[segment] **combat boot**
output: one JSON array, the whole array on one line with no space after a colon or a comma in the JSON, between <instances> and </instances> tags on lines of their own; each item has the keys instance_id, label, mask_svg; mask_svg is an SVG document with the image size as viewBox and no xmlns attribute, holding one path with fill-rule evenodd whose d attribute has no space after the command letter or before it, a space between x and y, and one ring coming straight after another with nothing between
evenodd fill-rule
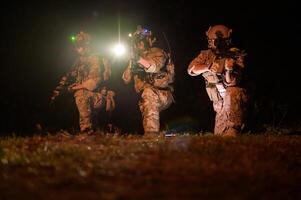
<instances>
[{"instance_id":1,"label":"combat boot","mask_svg":"<svg viewBox=\"0 0 301 200\"><path fill-rule=\"evenodd\" d=\"M234 128L231 128L227 129L223 134L222 132L221 136L226 137L236 137L238 135L239 131L238 131Z\"/></svg>"},{"instance_id":2,"label":"combat boot","mask_svg":"<svg viewBox=\"0 0 301 200\"><path fill-rule=\"evenodd\" d=\"M144 133L143 137L146 138L151 138L149 139L154 138L163 138L164 135L159 132L155 131L148 131Z\"/></svg>"}]
</instances>

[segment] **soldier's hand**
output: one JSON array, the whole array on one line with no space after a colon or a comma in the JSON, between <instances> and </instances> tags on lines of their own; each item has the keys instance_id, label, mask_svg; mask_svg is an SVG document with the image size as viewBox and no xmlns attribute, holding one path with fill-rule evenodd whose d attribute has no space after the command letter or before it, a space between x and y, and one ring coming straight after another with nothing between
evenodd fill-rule
<instances>
[{"instance_id":1,"label":"soldier's hand","mask_svg":"<svg viewBox=\"0 0 301 200\"><path fill-rule=\"evenodd\" d=\"M174 72L174 64L171 62L169 62L166 67L168 72Z\"/></svg>"},{"instance_id":2,"label":"soldier's hand","mask_svg":"<svg viewBox=\"0 0 301 200\"><path fill-rule=\"evenodd\" d=\"M234 62L234 59L230 58L226 58L225 63L225 69L228 70L233 70L234 64L235 60Z\"/></svg>"},{"instance_id":3,"label":"soldier's hand","mask_svg":"<svg viewBox=\"0 0 301 200\"><path fill-rule=\"evenodd\" d=\"M70 85L67 87L67 89L69 92L73 92L73 89L72 89L76 84L75 83Z\"/></svg>"},{"instance_id":4,"label":"soldier's hand","mask_svg":"<svg viewBox=\"0 0 301 200\"><path fill-rule=\"evenodd\" d=\"M219 64L220 63L214 62L213 62L211 66L209 68L210 71L214 73L217 73L218 72L220 67Z\"/></svg>"},{"instance_id":5,"label":"soldier's hand","mask_svg":"<svg viewBox=\"0 0 301 200\"><path fill-rule=\"evenodd\" d=\"M77 90L83 89L83 86L81 84L75 83L73 84L68 87L68 91L73 92Z\"/></svg>"},{"instance_id":6,"label":"soldier's hand","mask_svg":"<svg viewBox=\"0 0 301 200\"><path fill-rule=\"evenodd\" d=\"M57 96L59 96L60 93L58 92L60 91L54 90L52 94L52 95L49 100L49 104L54 104L52 103L56 100Z\"/></svg>"},{"instance_id":7,"label":"soldier's hand","mask_svg":"<svg viewBox=\"0 0 301 200\"><path fill-rule=\"evenodd\" d=\"M49 103L49 107L53 108L52 107L54 106L56 98L57 97L53 96L51 98L50 96Z\"/></svg>"},{"instance_id":8,"label":"soldier's hand","mask_svg":"<svg viewBox=\"0 0 301 200\"><path fill-rule=\"evenodd\" d=\"M77 90L84 89L83 85L81 84L77 84L73 86L72 89L76 91Z\"/></svg>"},{"instance_id":9,"label":"soldier's hand","mask_svg":"<svg viewBox=\"0 0 301 200\"><path fill-rule=\"evenodd\" d=\"M54 90L51 98L54 98L58 96L59 95L59 91L58 90Z\"/></svg>"}]
</instances>

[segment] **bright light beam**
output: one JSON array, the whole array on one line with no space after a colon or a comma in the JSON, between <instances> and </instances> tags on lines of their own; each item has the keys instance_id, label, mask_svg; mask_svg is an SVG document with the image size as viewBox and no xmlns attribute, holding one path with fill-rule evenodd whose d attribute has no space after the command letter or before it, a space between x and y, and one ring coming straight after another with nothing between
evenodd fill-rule
<instances>
[{"instance_id":1,"label":"bright light beam","mask_svg":"<svg viewBox=\"0 0 301 200\"><path fill-rule=\"evenodd\" d=\"M115 54L116 55L118 56L122 56L125 52L126 51L125 46L120 43L118 43L118 44L114 46L113 51Z\"/></svg>"},{"instance_id":2,"label":"bright light beam","mask_svg":"<svg viewBox=\"0 0 301 200\"><path fill-rule=\"evenodd\" d=\"M118 44L116 44L113 48L113 52L114 52L116 56L122 56L126 51L126 50L125 46L120 43L120 16L118 16Z\"/></svg>"}]
</instances>

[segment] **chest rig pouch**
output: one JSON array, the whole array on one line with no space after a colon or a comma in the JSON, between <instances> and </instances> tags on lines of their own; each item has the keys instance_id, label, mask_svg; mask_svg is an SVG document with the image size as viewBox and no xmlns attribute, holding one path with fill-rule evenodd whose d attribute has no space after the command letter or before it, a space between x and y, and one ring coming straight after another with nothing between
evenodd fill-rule
<instances>
[{"instance_id":1,"label":"chest rig pouch","mask_svg":"<svg viewBox=\"0 0 301 200\"><path fill-rule=\"evenodd\" d=\"M220 101L222 100L225 94L225 87L223 84L221 75L209 72L206 72L201 75L204 77L206 81L206 90L209 97L211 101L215 102Z\"/></svg>"}]
</instances>

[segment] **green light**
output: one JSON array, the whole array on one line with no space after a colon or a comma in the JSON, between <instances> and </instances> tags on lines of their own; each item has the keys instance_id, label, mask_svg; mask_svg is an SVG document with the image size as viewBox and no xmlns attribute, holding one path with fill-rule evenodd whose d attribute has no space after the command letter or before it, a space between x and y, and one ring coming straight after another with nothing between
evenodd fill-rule
<instances>
[{"instance_id":1,"label":"green light","mask_svg":"<svg viewBox=\"0 0 301 200\"><path fill-rule=\"evenodd\" d=\"M71 42L75 42L76 38L73 34L71 37L70 35L70 38Z\"/></svg>"}]
</instances>

